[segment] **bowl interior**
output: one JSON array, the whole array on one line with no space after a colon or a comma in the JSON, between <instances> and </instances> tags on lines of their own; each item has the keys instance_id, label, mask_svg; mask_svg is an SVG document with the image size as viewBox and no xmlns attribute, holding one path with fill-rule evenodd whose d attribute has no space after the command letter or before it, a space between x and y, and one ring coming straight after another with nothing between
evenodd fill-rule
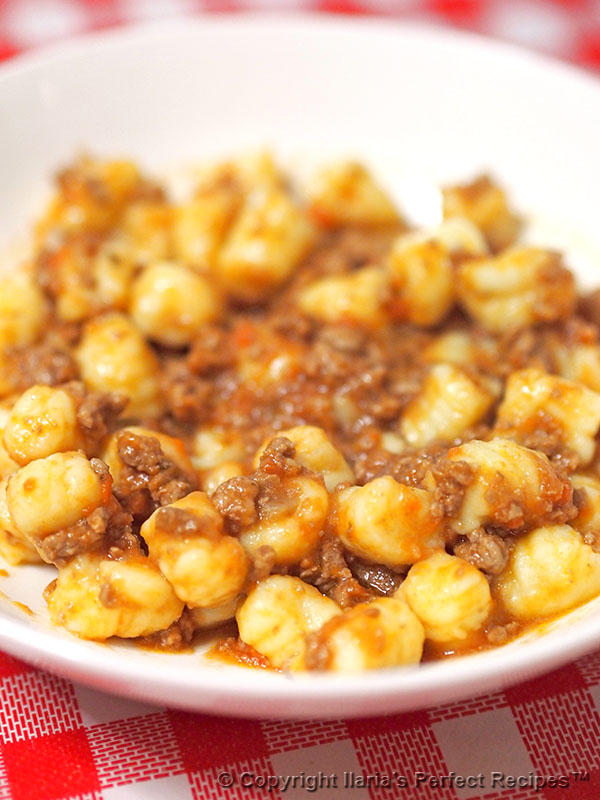
<instances>
[{"instance_id":1,"label":"bowl interior","mask_svg":"<svg viewBox=\"0 0 600 800\"><path fill-rule=\"evenodd\" d=\"M80 152L134 158L154 174L181 173L190 165L260 147L270 148L300 174L314 162L350 155L369 163L414 221L434 222L440 206L435 187L449 180L468 178L485 169L499 178L530 221L529 239L563 249L584 284L597 280L600 251L596 201L600 172L600 88L596 80L535 55L460 34L392 24L259 16L177 22L93 37L17 61L0 69L0 249L3 266L9 269L49 186L52 173ZM129 647L84 643L48 626L40 591L53 577L52 568L10 568L10 577L0 578L0 646L77 679L129 695L216 712L252 715L317 716L367 714L408 709L475 693L535 674L590 649L600 638L600 599L531 635L497 651L410 669L344 679L327 676L290 678L204 664L201 654L166 656ZM35 614L27 614L15 601L26 604Z\"/></svg>"}]
</instances>

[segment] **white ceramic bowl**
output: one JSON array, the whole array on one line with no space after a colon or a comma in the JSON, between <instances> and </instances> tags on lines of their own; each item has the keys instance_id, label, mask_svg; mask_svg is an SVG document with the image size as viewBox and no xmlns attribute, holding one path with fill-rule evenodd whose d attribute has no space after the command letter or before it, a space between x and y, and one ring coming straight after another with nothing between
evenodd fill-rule
<instances>
[{"instance_id":1,"label":"white ceramic bowl","mask_svg":"<svg viewBox=\"0 0 600 800\"><path fill-rule=\"evenodd\" d=\"M100 155L129 155L154 171L266 144L294 164L352 154L372 165L414 217L426 222L437 212L433 185L488 169L500 177L521 209L533 212L531 237L564 248L582 278L600 282L600 231L598 227L598 187L600 183L600 84L587 75L513 48L455 33L386 23L325 19L244 17L197 19L94 36L9 63L0 70L0 245L7 246L25 233L48 187L50 174L84 148ZM0 579L0 648L41 666L105 690L152 701L216 713L251 716L308 717L367 715L412 709L502 687L550 669L600 645L600 599L533 634L500 649L414 668L389 670L353 677L282 675L203 663L202 654L166 655L142 651L126 644L114 646L82 642L48 625L40 590L54 575L51 567L9 568L10 575ZM36 613L28 616L14 601L26 604Z\"/></svg>"}]
</instances>

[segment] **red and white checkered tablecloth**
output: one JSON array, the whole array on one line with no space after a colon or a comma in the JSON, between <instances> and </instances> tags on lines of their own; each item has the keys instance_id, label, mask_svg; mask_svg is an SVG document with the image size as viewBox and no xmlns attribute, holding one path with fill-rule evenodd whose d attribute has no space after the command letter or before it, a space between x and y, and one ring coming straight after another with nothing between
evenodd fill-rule
<instances>
[{"instance_id":1,"label":"red and white checkered tablecloth","mask_svg":"<svg viewBox=\"0 0 600 800\"><path fill-rule=\"evenodd\" d=\"M78 797L99 800L247 798L351 798L355 800L392 800L412 797L427 800L570 798L596 800L600 797L600 651L541 678L510 689L416 713L360 720L308 721L252 721L211 717L151 706L107 696L40 671L0 653L0 800L55 800ZM251 0L0 0L0 60L49 40L131 21L175 14L278 8L432 19L525 44L592 68L600 69L600 0Z\"/></svg>"},{"instance_id":2,"label":"red and white checkered tablecloth","mask_svg":"<svg viewBox=\"0 0 600 800\"><path fill-rule=\"evenodd\" d=\"M0 0L0 60L43 42L67 37L90 30L137 21L174 15L255 10L283 10L375 15L426 20L458 26L525 45L589 67L600 69L600 0Z\"/></svg>"}]
</instances>

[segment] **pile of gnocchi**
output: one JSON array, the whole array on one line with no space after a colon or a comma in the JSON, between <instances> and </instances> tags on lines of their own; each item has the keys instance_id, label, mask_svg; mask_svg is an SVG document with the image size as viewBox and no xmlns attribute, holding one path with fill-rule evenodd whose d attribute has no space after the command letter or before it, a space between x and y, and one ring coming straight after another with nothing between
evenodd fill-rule
<instances>
[{"instance_id":1,"label":"pile of gnocchi","mask_svg":"<svg viewBox=\"0 0 600 800\"><path fill-rule=\"evenodd\" d=\"M563 613L600 594L600 295L578 296L574 279L559 253L519 243L522 221L490 176L441 190L442 221L432 230L412 229L383 186L359 163L346 162L327 167L301 186L265 153L199 169L191 196L179 200L130 162L82 158L57 176L55 196L36 225L30 261L0 278L0 555L10 569L21 564L47 564L52 572L45 596L51 621L79 637L102 641L118 636L170 651L192 646L199 631L226 629L214 652L237 663L289 671L313 670L349 673L405 665L501 645L541 621Z\"/></svg>"}]
</instances>

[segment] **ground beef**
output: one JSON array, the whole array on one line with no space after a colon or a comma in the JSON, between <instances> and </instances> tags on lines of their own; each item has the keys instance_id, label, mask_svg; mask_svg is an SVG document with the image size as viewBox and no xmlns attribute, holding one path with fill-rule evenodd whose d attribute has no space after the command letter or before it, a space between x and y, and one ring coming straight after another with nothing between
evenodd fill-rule
<instances>
[{"instance_id":1,"label":"ground beef","mask_svg":"<svg viewBox=\"0 0 600 800\"><path fill-rule=\"evenodd\" d=\"M344 557L352 573L363 587L370 591L382 596L390 596L394 594L400 586L404 578L404 574L396 572L381 564L372 564L364 561L359 558L348 553L344 553Z\"/></svg>"},{"instance_id":2,"label":"ground beef","mask_svg":"<svg viewBox=\"0 0 600 800\"><path fill-rule=\"evenodd\" d=\"M527 424L516 427L511 422L498 424L495 429L497 435L512 438L524 447L541 451L550 458L559 456L563 453L571 459L577 456L565 447L563 438L563 428L553 416L544 410L539 410L532 418L527 420Z\"/></svg>"},{"instance_id":3,"label":"ground beef","mask_svg":"<svg viewBox=\"0 0 600 800\"><path fill-rule=\"evenodd\" d=\"M296 278L296 285L303 285L321 277L353 271L369 264L379 264L386 255L393 240L403 228L399 225L384 229L369 229L359 226L348 226L337 230L323 237L322 242L309 257Z\"/></svg>"},{"instance_id":4,"label":"ground beef","mask_svg":"<svg viewBox=\"0 0 600 800\"><path fill-rule=\"evenodd\" d=\"M535 328L528 328L508 331L505 335L501 336L498 343L499 353L496 370L504 377L516 370L534 367L550 373L559 373L559 365L556 352L557 338L557 332L555 327L541 325Z\"/></svg>"},{"instance_id":5,"label":"ground beef","mask_svg":"<svg viewBox=\"0 0 600 800\"><path fill-rule=\"evenodd\" d=\"M259 466L253 476L253 481L257 484L256 508L259 519L264 519L291 514L295 511L298 501L295 489L286 482L290 479L296 477L306 471L294 459L295 447L291 441L284 437L278 437L269 442L260 458Z\"/></svg>"},{"instance_id":6,"label":"ground beef","mask_svg":"<svg viewBox=\"0 0 600 800\"><path fill-rule=\"evenodd\" d=\"M259 485L256 481L244 476L229 479L219 485L213 494L211 499L216 508L226 520L229 530L235 532L254 523L258 518L256 503L259 492Z\"/></svg>"},{"instance_id":7,"label":"ground beef","mask_svg":"<svg viewBox=\"0 0 600 800\"><path fill-rule=\"evenodd\" d=\"M295 448L291 441L283 437L277 437L268 444L261 456L258 469L250 476L234 477L222 483L215 491L212 497L214 505L224 517L228 531L235 534L258 520L293 513L298 503L295 489L286 484L286 479L292 478L302 473L304 469L294 460Z\"/></svg>"},{"instance_id":8,"label":"ground beef","mask_svg":"<svg viewBox=\"0 0 600 800\"><path fill-rule=\"evenodd\" d=\"M395 454L376 446L372 448L365 448L354 462L354 469L358 484L362 485L376 478L389 475L399 482L411 486L420 487L426 475L439 453L445 453L446 449L438 446L429 449L415 450L408 450L401 454Z\"/></svg>"},{"instance_id":9,"label":"ground beef","mask_svg":"<svg viewBox=\"0 0 600 800\"><path fill-rule=\"evenodd\" d=\"M203 329L201 337L195 340L185 360L186 366L193 375L208 376L232 366L235 361L235 351L227 331L215 326L207 326Z\"/></svg>"},{"instance_id":10,"label":"ground beef","mask_svg":"<svg viewBox=\"0 0 600 800\"><path fill-rule=\"evenodd\" d=\"M467 534L466 538L454 546L454 555L462 558L489 575L498 575L504 570L508 562L510 550L506 540L495 534L491 534L481 528Z\"/></svg>"},{"instance_id":11,"label":"ground beef","mask_svg":"<svg viewBox=\"0 0 600 800\"><path fill-rule=\"evenodd\" d=\"M181 360L167 362L166 367L161 376L161 388L169 411L178 422L198 424L205 417L210 406L209 402L215 388L210 381L191 372L186 362Z\"/></svg>"},{"instance_id":12,"label":"ground beef","mask_svg":"<svg viewBox=\"0 0 600 800\"><path fill-rule=\"evenodd\" d=\"M536 498L536 509L530 508L526 517L525 510L527 503L501 473L496 473L484 493L484 498L490 509L490 521L487 527L489 531L504 537L508 533L519 533L540 525L568 523L578 515L578 510L574 502L571 484L556 473L556 480L551 481L550 477L542 486L539 494Z\"/></svg>"},{"instance_id":13,"label":"ground beef","mask_svg":"<svg viewBox=\"0 0 600 800\"><path fill-rule=\"evenodd\" d=\"M219 485L212 496L213 503L224 518L228 532L235 534L259 520L293 513L298 503L296 488L289 485L288 480L306 471L294 460L295 448L292 442L284 437L277 437L268 443L261 456L258 469L248 477L244 476L231 478Z\"/></svg>"},{"instance_id":14,"label":"ground beef","mask_svg":"<svg viewBox=\"0 0 600 800\"><path fill-rule=\"evenodd\" d=\"M89 515L79 520L73 525L46 536L38 545L38 550L45 561L59 566L65 563L71 558L77 555L99 549L104 538L110 517L109 508L103 506L93 510Z\"/></svg>"},{"instance_id":15,"label":"ground beef","mask_svg":"<svg viewBox=\"0 0 600 800\"><path fill-rule=\"evenodd\" d=\"M493 625L486 633L486 637L489 644L496 646L504 644L517 635L520 630L520 625L517 621L512 621L502 625Z\"/></svg>"},{"instance_id":16,"label":"ground beef","mask_svg":"<svg viewBox=\"0 0 600 800\"><path fill-rule=\"evenodd\" d=\"M265 448L259 460L259 472L280 477L296 477L302 470L301 466L294 460L295 452L295 445L288 439L284 437L276 437L271 440Z\"/></svg>"},{"instance_id":17,"label":"ground beef","mask_svg":"<svg viewBox=\"0 0 600 800\"><path fill-rule=\"evenodd\" d=\"M580 297L578 311L587 320L600 327L600 289L599 289Z\"/></svg>"},{"instance_id":18,"label":"ground beef","mask_svg":"<svg viewBox=\"0 0 600 800\"><path fill-rule=\"evenodd\" d=\"M596 553L600 553L600 531L589 531L581 535L582 541L592 549Z\"/></svg>"},{"instance_id":19,"label":"ground beef","mask_svg":"<svg viewBox=\"0 0 600 800\"><path fill-rule=\"evenodd\" d=\"M285 484L279 475L257 472L255 478L258 488L258 494L256 500L257 517L262 520L274 517L279 517L293 514L298 504L298 499L296 491Z\"/></svg>"},{"instance_id":20,"label":"ground beef","mask_svg":"<svg viewBox=\"0 0 600 800\"><path fill-rule=\"evenodd\" d=\"M66 391L73 397L77 405L77 421L89 446L94 449L112 429L115 422L127 405L128 400L126 396L115 393L108 393L87 391L83 383L74 380L62 387Z\"/></svg>"},{"instance_id":21,"label":"ground beef","mask_svg":"<svg viewBox=\"0 0 600 800\"><path fill-rule=\"evenodd\" d=\"M186 606L180 618L165 630L154 633L142 638L138 639L139 643L144 647L165 651L176 652L185 648L191 644L194 636L195 626L193 616Z\"/></svg>"},{"instance_id":22,"label":"ground beef","mask_svg":"<svg viewBox=\"0 0 600 800\"><path fill-rule=\"evenodd\" d=\"M282 300L280 304L274 308L270 318L270 323L273 327L273 331L284 336L291 341L299 343L303 343L309 341L312 337L317 327L316 322L305 316L292 304Z\"/></svg>"},{"instance_id":23,"label":"ground beef","mask_svg":"<svg viewBox=\"0 0 600 800\"><path fill-rule=\"evenodd\" d=\"M196 488L195 475L185 472L165 455L158 439L124 430L117 435L117 446L118 454L124 466L114 489L115 494L134 516L147 518L154 509L171 503L187 495Z\"/></svg>"},{"instance_id":24,"label":"ground beef","mask_svg":"<svg viewBox=\"0 0 600 800\"><path fill-rule=\"evenodd\" d=\"M275 670L272 666L268 658L260 653L254 648L238 638L232 637L228 637L219 641L207 654L208 657L232 663L238 666Z\"/></svg>"},{"instance_id":25,"label":"ground beef","mask_svg":"<svg viewBox=\"0 0 600 800\"><path fill-rule=\"evenodd\" d=\"M272 572L276 562L276 552L271 546L263 545L256 550L252 555L252 562L247 579L247 585L249 586L269 576Z\"/></svg>"},{"instance_id":26,"label":"ground beef","mask_svg":"<svg viewBox=\"0 0 600 800\"><path fill-rule=\"evenodd\" d=\"M432 513L440 517L452 517L458 513L463 503L465 492L472 483L475 477L475 471L471 465L464 461L457 461L443 457L434 461L431 465L431 473L435 481L435 487L433 495Z\"/></svg>"},{"instance_id":27,"label":"ground beef","mask_svg":"<svg viewBox=\"0 0 600 800\"><path fill-rule=\"evenodd\" d=\"M506 379L513 370L534 367L559 374L566 347L599 344L600 290L580 301L579 316L551 323L542 320L570 310L570 282L557 257L544 277L546 295L536 309L539 324L499 335L484 331L456 307L438 328L424 330L398 320L403 310L392 300L383 304L391 320L371 330L345 322L334 324L309 318L298 310L298 295L305 287L326 276L349 274L366 266L383 264L403 223L384 228L354 225L318 228L314 248L286 281L264 301L247 307L225 296L222 320L204 327L190 347L174 351L149 343L159 362L166 413L148 424L190 443L199 425L218 428L242 442L241 471L245 476L223 482L212 497L227 534L237 535L257 522L295 514L298 502L297 477L311 473L298 463L293 443L279 433L297 425L318 425L346 458L359 485L386 474L405 485L431 490L434 512L440 520L457 517L474 476L469 464L448 459L448 448L474 438L487 439L501 432L548 456L559 479L549 477L535 502L498 476L484 495L493 508L492 524L460 538L447 527L448 548L489 575L498 575L506 564L512 536L534 525L568 522L576 516L581 497L570 498L568 478L579 466L577 455L566 448L555 420L542 414L528 430L492 429L494 410L451 443L439 440L419 449L407 448L397 432L405 408L420 392L430 364L426 350L440 334L465 331L471 344L468 365L462 367L475 382L492 378L500 398ZM97 208L103 226L84 225L75 233L52 229L35 256L36 275L49 300L48 329L43 343L7 354L15 392L35 384L62 385L77 398L79 424L93 449L111 430L126 401L69 384L79 377L74 352L85 322L60 322L56 302L71 279L85 292L91 314L104 310L95 301L93 259L108 236L119 235L120 215L124 202L167 204L159 186L140 180L127 199L114 196L110 187L80 163L58 178L62 198L86 196ZM67 529L47 537L42 546L45 558L58 563L91 549L115 559L140 550L145 544L132 531L132 516L136 526L159 508L155 523L174 537L222 535L212 518L168 506L197 487L196 477L167 457L157 438L120 431L116 449L123 465L111 501ZM395 593L404 575L346 553L329 520L314 553L292 568L277 566L274 550L265 546L252 556L248 585L280 570L299 576L345 607ZM192 639L193 621L186 611L179 621L153 639L158 647L179 648ZM264 658L235 639L222 649L239 662L264 665ZM309 666L321 669L329 658L323 635L309 636ZM494 617L488 641L498 643L512 637L515 629L506 617ZM465 194L490 190L485 178L464 189ZM600 552L600 533L584 535L584 540ZM270 439L257 468L252 465L256 450ZM115 601L107 586L100 597L108 606ZM452 258L455 268L467 256L463 253ZM402 450L391 453L383 445Z\"/></svg>"},{"instance_id":28,"label":"ground beef","mask_svg":"<svg viewBox=\"0 0 600 800\"><path fill-rule=\"evenodd\" d=\"M141 546L142 553L147 554L145 547L139 536L132 532L132 515L113 497L109 506L111 514L107 527L103 547L106 555L114 560L128 557L129 554L138 552Z\"/></svg>"},{"instance_id":29,"label":"ground beef","mask_svg":"<svg viewBox=\"0 0 600 800\"><path fill-rule=\"evenodd\" d=\"M309 556L304 558L293 571L301 579L315 586L323 593L335 601L343 608L373 599L375 592L361 585L349 567L347 562L342 544L338 537L331 534L324 534L321 538L318 549Z\"/></svg>"},{"instance_id":30,"label":"ground beef","mask_svg":"<svg viewBox=\"0 0 600 800\"><path fill-rule=\"evenodd\" d=\"M54 386L75 380L79 377L76 363L72 355L62 346L46 342L24 348L15 348L9 354L10 373L15 391L22 391L34 385L43 385Z\"/></svg>"}]
</instances>

